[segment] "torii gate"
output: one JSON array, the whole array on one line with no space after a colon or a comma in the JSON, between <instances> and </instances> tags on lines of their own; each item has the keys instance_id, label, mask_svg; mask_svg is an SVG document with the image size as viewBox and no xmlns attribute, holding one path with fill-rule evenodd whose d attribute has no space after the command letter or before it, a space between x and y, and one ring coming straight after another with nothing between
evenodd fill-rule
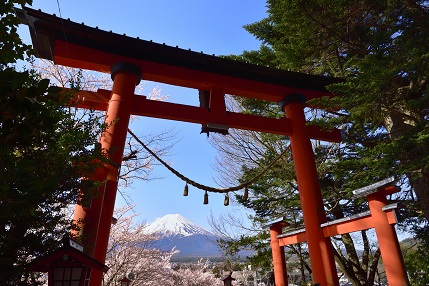
<instances>
[{"instance_id":1,"label":"torii gate","mask_svg":"<svg viewBox=\"0 0 429 286\"><path fill-rule=\"evenodd\" d=\"M84 218L85 248L88 254L104 264L117 187L118 168L121 163L129 119L131 114L197 123L209 126L219 126L286 135L290 138L307 237L314 282L323 285L339 285L330 240L324 236L320 225L326 222L326 218L310 138L333 142L341 142L340 130L325 131L313 126L306 126L304 106L306 100L332 95L325 89L326 85L340 81L335 79L278 70L217 57L141 40L100 30L31 9L16 10L23 23L29 25L34 49L39 57L52 60L57 64L103 72L110 72L113 80L113 91L101 91L93 93L85 93L81 107L107 111L106 122L115 122L101 135L102 148L108 151L116 151L109 155L113 163L98 171L96 177L106 183L99 197L93 200L90 208L75 207L75 220ZM160 82L211 92L208 106L198 107L149 100L142 96L134 95L134 88L141 79ZM249 115L227 112L224 100L224 94L230 94L280 103L286 114L285 118L273 119ZM96 271L91 275L90 286L101 286L102 273Z\"/></svg>"},{"instance_id":2,"label":"torii gate","mask_svg":"<svg viewBox=\"0 0 429 286\"><path fill-rule=\"evenodd\" d=\"M393 225L397 222L395 210L398 204L387 205L387 196L398 192L399 188L392 186L394 179L393 177L353 191L353 198L366 197L369 207L369 211L364 212L340 219L324 223L320 225L324 236L329 237L374 228L376 234L387 279L390 286L404 286L409 285L409 282L404 263L398 239ZM288 286L284 246L308 241L308 234L305 229L296 230L286 233L282 233L282 229L287 226L286 222L281 218L267 224L270 230L270 243L272 250L275 277L277 286Z\"/></svg>"}]
</instances>

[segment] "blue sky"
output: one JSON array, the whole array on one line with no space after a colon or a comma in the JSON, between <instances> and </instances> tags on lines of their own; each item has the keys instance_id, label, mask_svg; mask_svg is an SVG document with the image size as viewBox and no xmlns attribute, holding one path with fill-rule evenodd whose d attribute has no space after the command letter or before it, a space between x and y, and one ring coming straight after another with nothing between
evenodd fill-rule
<instances>
[{"instance_id":1,"label":"blue sky","mask_svg":"<svg viewBox=\"0 0 429 286\"><path fill-rule=\"evenodd\" d=\"M94 0L90 1L72 0L59 0L59 7L56 0L33 1L33 9L40 9L44 12L67 18L79 23L83 22L89 26L97 26L101 29L127 35L168 45L216 55L239 54L243 51L257 49L260 44L254 37L244 30L243 25L258 21L266 16L265 2L254 0L218 0L214 1L192 0L142 0L128 1ZM125 190L143 220L150 222L169 213L179 213L197 224L210 229L207 219L212 211L215 216L229 211L244 215L244 210L223 206L223 194L209 194L209 205L203 205L203 191L190 187L189 197L182 197L184 182L177 178L162 166L156 166L153 174L164 178L147 182L143 181L135 181L131 187ZM168 159L174 168L186 176L197 182L216 187L214 179L217 175L213 169L216 152L210 145L205 135L200 134L200 125L148 118L140 118L132 123L132 128L137 135L154 134L172 129L177 133L175 144ZM198 105L198 91L156 83L147 83L142 92L147 93L154 87L161 88L162 94L169 95L168 101L194 105ZM124 200L118 194L117 205L124 205Z\"/></svg>"}]
</instances>

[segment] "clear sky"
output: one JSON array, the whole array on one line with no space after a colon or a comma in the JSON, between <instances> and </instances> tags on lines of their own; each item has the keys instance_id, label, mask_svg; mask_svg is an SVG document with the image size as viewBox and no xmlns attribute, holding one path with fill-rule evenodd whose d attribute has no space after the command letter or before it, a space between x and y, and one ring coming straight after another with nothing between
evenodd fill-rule
<instances>
[{"instance_id":1,"label":"clear sky","mask_svg":"<svg viewBox=\"0 0 429 286\"><path fill-rule=\"evenodd\" d=\"M266 16L265 2L260 0L218 0L214 1L194 0L139 0L129 1L93 0L89 1L75 0L35 0L32 7L65 18L100 29L139 38L195 51L218 55L239 54L245 50L258 49L260 43L244 29L243 25L253 23L262 19ZM231 211L240 214L243 210L223 206L224 195L220 194L209 194L209 205L203 205L203 191L190 186L188 197L182 197L184 182L177 178L162 166L156 166L152 172L163 179L148 181L135 181L131 188L124 190L131 199L131 203L136 204L136 212L149 223L167 214L177 213L202 226L210 229L207 219L211 212L216 215ZM216 187L214 179L217 175L213 169L216 152L210 145L205 134L200 134L200 125L148 118L140 118L132 123L131 129L138 135L153 134L173 129L177 132L176 143L171 151L171 155L168 159L172 166L184 175L200 183ZM198 91L170 86L158 83L147 83L142 92L148 92L156 86L162 89L161 93L169 96L168 101L194 105L198 105ZM118 194L117 205L123 205L124 201Z\"/></svg>"}]
</instances>

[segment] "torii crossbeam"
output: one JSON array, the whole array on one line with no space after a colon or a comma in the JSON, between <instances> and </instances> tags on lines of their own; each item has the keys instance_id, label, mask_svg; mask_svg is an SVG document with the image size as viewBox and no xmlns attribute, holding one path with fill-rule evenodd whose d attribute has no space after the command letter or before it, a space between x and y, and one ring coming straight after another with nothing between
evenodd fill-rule
<instances>
[{"instance_id":1,"label":"torii crossbeam","mask_svg":"<svg viewBox=\"0 0 429 286\"><path fill-rule=\"evenodd\" d=\"M29 25L34 48L39 57L52 60L57 64L103 72L112 74L113 84L112 91L99 91L95 93L86 93L80 107L107 110L106 123L114 122L102 135L100 140L103 148L108 151L116 150L108 158L118 166L121 164L130 114L134 114L196 123L224 125L233 128L238 128L286 135L290 137L307 236L314 281L323 285L339 285L330 240L324 237L320 227L326 220L310 138L334 142L341 142L340 130L325 131L306 125L304 105L307 100L332 95L326 90L326 86L340 81L336 79L285 71L244 63L133 38L93 28L27 8L17 12L23 23ZM84 219L85 250L100 262L104 262L105 258L116 194L118 171L114 166L109 165L97 172L94 177L106 182L100 196L93 200L90 208L76 207L75 220ZM141 96L134 95L135 85L142 79L159 82L211 92L208 106L198 107L151 101ZM280 119L273 119L227 112L225 107L224 94L229 94L280 103L287 117ZM102 280L101 273L97 272L91 273L90 286L100 286Z\"/></svg>"}]
</instances>

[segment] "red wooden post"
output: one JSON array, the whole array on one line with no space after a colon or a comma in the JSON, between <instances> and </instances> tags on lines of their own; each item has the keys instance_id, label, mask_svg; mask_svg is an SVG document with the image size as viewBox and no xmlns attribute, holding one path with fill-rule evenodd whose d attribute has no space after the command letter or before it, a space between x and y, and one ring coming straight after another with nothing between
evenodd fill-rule
<instances>
[{"instance_id":1,"label":"red wooden post","mask_svg":"<svg viewBox=\"0 0 429 286\"><path fill-rule=\"evenodd\" d=\"M306 122L304 108L305 96L300 94L291 94L279 103L286 113L286 117L291 120L292 134L290 138L292 152L296 173L304 221L308 243L313 279L314 283L319 283L322 285L333 285L337 286L339 285L330 238L325 238L320 225L326 221L326 215L324 209L312 147L310 139L305 128Z\"/></svg>"},{"instance_id":2,"label":"red wooden post","mask_svg":"<svg viewBox=\"0 0 429 286\"><path fill-rule=\"evenodd\" d=\"M286 263L285 259L284 246L280 246L277 236L282 233L282 228L284 225L280 223L270 225L270 243L272 251L273 263L275 283L276 286L288 286L287 276L287 272Z\"/></svg>"},{"instance_id":3,"label":"red wooden post","mask_svg":"<svg viewBox=\"0 0 429 286\"><path fill-rule=\"evenodd\" d=\"M121 165L133 100L135 87L139 82L141 78L141 73L139 68L131 64L125 63L118 63L111 66L111 74L114 82L105 121L108 126L101 136L100 142L103 149L107 152L107 156L111 163L97 171L96 178L101 181L105 181L105 184L100 189L97 197L93 199L91 206L87 209L77 205L74 217L75 221L83 220L83 233L85 248L88 248L88 254L93 255L95 259L104 263L109 239L111 222L113 215L115 201L118 182L119 169ZM90 282L90 286L100 286L102 282L102 271L92 271Z\"/></svg>"},{"instance_id":4,"label":"red wooden post","mask_svg":"<svg viewBox=\"0 0 429 286\"><path fill-rule=\"evenodd\" d=\"M105 122L108 124L108 128L102 133L101 140L102 147L108 152L108 158L112 161L111 165L106 166L107 179L101 212L96 243L95 247L94 258L101 262L105 261L107 249L117 190L119 171L122 161L123 154L132 106L135 87L141 81L141 72L139 68L129 63L117 63L111 66L111 76L113 80L112 94L110 99ZM90 286L100 286L102 282L102 272L96 270L90 281Z\"/></svg>"},{"instance_id":5,"label":"red wooden post","mask_svg":"<svg viewBox=\"0 0 429 286\"><path fill-rule=\"evenodd\" d=\"M382 259L384 266L388 282L390 286L405 286L410 285L406 271L400 247L394 226L389 224L387 214L382 209L387 203L386 195L397 192L394 187L389 187L367 196L369 207L373 221L375 230L377 237Z\"/></svg>"},{"instance_id":6,"label":"red wooden post","mask_svg":"<svg viewBox=\"0 0 429 286\"><path fill-rule=\"evenodd\" d=\"M75 224L78 229L74 230L75 229L71 230L71 237L81 237L81 241L85 246L85 253L92 257L94 256L95 246L97 236L98 224L100 219L102 204L102 196L104 193L105 188L105 184L101 184L98 189L94 191L94 198L89 205L82 205L76 204L74 212L73 224ZM94 174L90 175L92 179L100 182L104 182L106 177L106 172L105 168L98 168Z\"/></svg>"}]
</instances>

